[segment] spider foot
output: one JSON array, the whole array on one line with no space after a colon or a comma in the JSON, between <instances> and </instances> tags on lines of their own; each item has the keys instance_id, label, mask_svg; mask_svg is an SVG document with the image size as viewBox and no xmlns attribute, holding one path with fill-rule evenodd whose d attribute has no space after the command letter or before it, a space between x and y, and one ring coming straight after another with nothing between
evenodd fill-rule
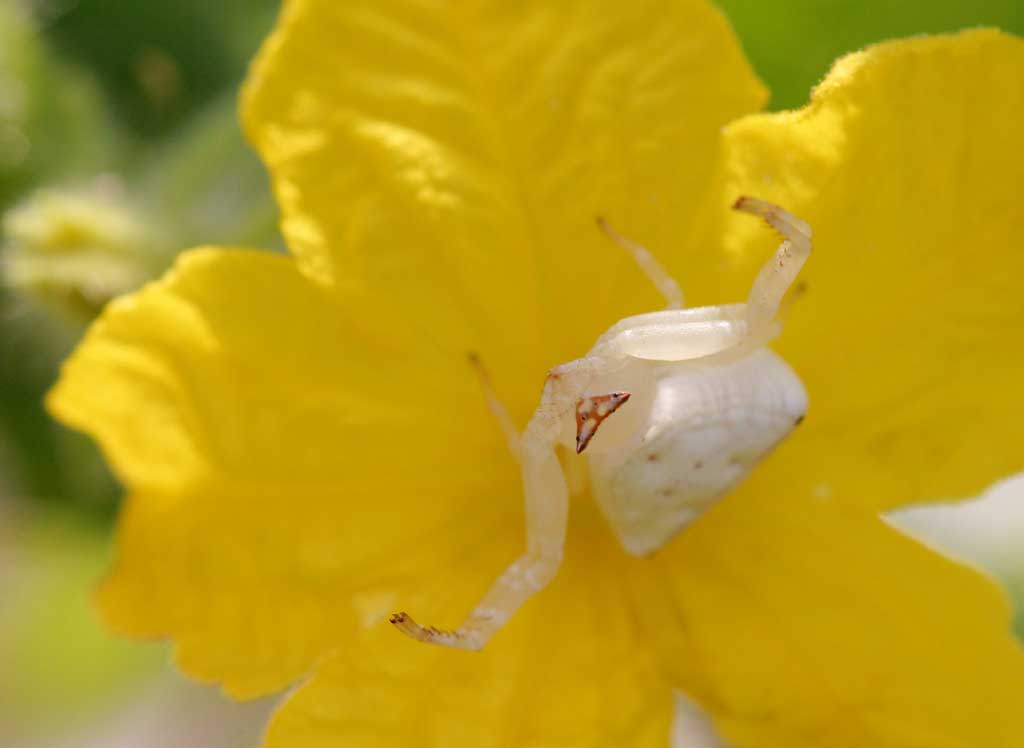
<instances>
[{"instance_id":1,"label":"spider foot","mask_svg":"<svg viewBox=\"0 0 1024 748\"><path fill-rule=\"evenodd\" d=\"M811 236L811 230L808 224L777 205L764 200L748 196L741 196L732 205L733 209L749 213L761 217L771 226L788 238L793 238L795 234L809 240Z\"/></svg>"},{"instance_id":2,"label":"spider foot","mask_svg":"<svg viewBox=\"0 0 1024 748\"><path fill-rule=\"evenodd\" d=\"M405 612L399 612L389 616L389 622L404 634L417 641L446 647L477 651L481 646L474 638L453 630L440 629L432 626L424 626L418 623Z\"/></svg>"}]
</instances>

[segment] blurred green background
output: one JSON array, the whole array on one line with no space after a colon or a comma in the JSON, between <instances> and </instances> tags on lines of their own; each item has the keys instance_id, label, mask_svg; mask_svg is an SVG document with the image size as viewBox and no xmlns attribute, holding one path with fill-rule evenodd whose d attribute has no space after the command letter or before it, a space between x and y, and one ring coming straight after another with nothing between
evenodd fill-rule
<instances>
[{"instance_id":1,"label":"blurred green background","mask_svg":"<svg viewBox=\"0 0 1024 748\"><path fill-rule=\"evenodd\" d=\"M252 745L267 705L232 709L198 687L168 684L165 649L124 643L103 634L89 611L88 590L105 564L120 492L90 442L55 425L43 411L40 398L53 381L60 361L105 301L159 273L179 250L200 243L224 243L281 249L264 170L243 142L235 118L235 96L249 60L272 22L279 3L269 0L0 0L0 279L0 626L0 671L8 676L0 687L0 745L84 745L97 736L138 736L144 745ZM757 72L772 90L771 109L798 107L837 56L881 39L983 25L1024 33L1024 4L1021 0L929 1L796 0L776 3L753 0L721 0ZM192 716L171 730L144 707L154 688L164 706L177 704ZM1012 563L999 571L1016 586L1021 576ZM166 743L157 742L140 724L165 732Z\"/></svg>"}]
</instances>

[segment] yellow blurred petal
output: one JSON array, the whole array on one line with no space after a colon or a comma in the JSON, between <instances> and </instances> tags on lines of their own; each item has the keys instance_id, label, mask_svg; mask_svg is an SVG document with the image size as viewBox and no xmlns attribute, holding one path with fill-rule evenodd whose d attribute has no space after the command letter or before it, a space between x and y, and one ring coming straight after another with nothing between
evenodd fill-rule
<instances>
[{"instance_id":1,"label":"yellow blurred petal","mask_svg":"<svg viewBox=\"0 0 1024 748\"><path fill-rule=\"evenodd\" d=\"M221 681L235 695L256 695L282 686L303 674L367 615L363 601L367 594L402 596L435 566L449 566L460 547L430 542L441 531L471 541L517 503L516 468L486 408L470 365L463 359L448 359L393 320L359 313L358 297L328 294L298 273L291 258L240 250L198 250L185 254L165 279L110 305L67 364L48 402L62 421L94 434L132 495L120 525L117 566L101 588L100 604L113 627L135 635L175 637L182 667L199 678Z\"/></svg>"},{"instance_id":2,"label":"yellow blurred petal","mask_svg":"<svg viewBox=\"0 0 1024 748\"><path fill-rule=\"evenodd\" d=\"M673 696L637 625L636 612L621 604L626 595L620 562L609 533L596 533L597 513L588 507L589 536L574 534L565 565L549 590L531 601L481 653L459 652L413 642L385 624L365 630L284 704L270 726L266 748L325 748L344 745L374 748L413 745L428 748L470 746L474 748L587 747L668 748ZM480 576L465 573L448 577L444 585L459 596L469 598L480 593ZM474 559L465 567L499 566L508 560L507 551L478 543Z\"/></svg>"},{"instance_id":3,"label":"yellow blurred petal","mask_svg":"<svg viewBox=\"0 0 1024 748\"><path fill-rule=\"evenodd\" d=\"M773 501L727 501L702 518L646 570L639 570L632 588L644 606L644 620L674 682L711 713L726 744L746 748L997 748L1020 745L1024 739L1024 653L1011 633L1010 610L1000 590L987 579L924 548L859 509L823 502L777 499Z\"/></svg>"},{"instance_id":4,"label":"yellow blurred petal","mask_svg":"<svg viewBox=\"0 0 1024 748\"><path fill-rule=\"evenodd\" d=\"M536 378L510 375L525 371L538 372L585 351L600 332L621 317L662 305L629 258L598 231L594 219L603 214L624 232L649 243L698 295L712 296L724 262L708 247L709 224L722 195L710 188L722 126L736 116L757 109L765 97L724 18L704 0L477 2L292 0L254 67L244 94L243 115L248 133L272 172L288 241L304 272L327 284L362 279L456 350L479 350L522 417L535 401Z\"/></svg>"},{"instance_id":5,"label":"yellow blurred petal","mask_svg":"<svg viewBox=\"0 0 1024 748\"><path fill-rule=\"evenodd\" d=\"M815 252L806 269L808 291L794 305L778 347L806 381L811 403L808 419L788 460L773 457L756 476L750 490L859 501L874 507L974 495L998 478L1024 469L1024 235L1022 122L1024 114L1024 41L990 29L950 36L928 37L883 44L840 60L804 111L749 117L729 126L727 136L736 193L749 192L773 199L809 221L815 231ZM752 266L760 262L773 240L753 225L736 222L732 248L746 248Z\"/></svg>"}]
</instances>

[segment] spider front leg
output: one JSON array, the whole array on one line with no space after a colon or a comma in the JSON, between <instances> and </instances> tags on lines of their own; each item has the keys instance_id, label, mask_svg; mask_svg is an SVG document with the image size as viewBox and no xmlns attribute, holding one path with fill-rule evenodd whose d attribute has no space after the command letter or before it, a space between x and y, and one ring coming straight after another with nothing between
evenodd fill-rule
<instances>
[{"instance_id":1,"label":"spider front leg","mask_svg":"<svg viewBox=\"0 0 1024 748\"><path fill-rule=\"evenodd\" d=\"M566 482L555 449L561 438L566 416L572 414L594 367L594 362L584 359L558 367L549 374L540 403L519 441L526 515L526 551L502 573L460 627L452 631L418 624L405 612L393 614L390 620L399 630L418 641L467 650L480 650L486 643L532 595L545 588L555 575L562 561L568 520L569 495Z\"/></svg>"},{"instance_id":2,"label":"spider front leg","mask_svg":"<svg viewBox=\"0 0 1024 748\"><path fill-rule=\"evenodd\" d=\"M760 199L744 196L734 203L733 208L762 218L784 237L785 241L778 247L775 254L761 269L753 284L748 297L746 313L748 336L758 340L771 337L771 332L784 297L811 253L812 230L807 223L778 206Z\"/></svg>"}]
</instances>

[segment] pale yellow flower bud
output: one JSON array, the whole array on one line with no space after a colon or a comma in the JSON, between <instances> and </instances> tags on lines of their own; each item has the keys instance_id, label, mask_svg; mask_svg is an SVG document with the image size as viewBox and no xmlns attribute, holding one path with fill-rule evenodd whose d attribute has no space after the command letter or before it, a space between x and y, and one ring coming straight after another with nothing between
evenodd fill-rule
<instances>
[{"instance_id":1,"label":"pale yellow flower bud","mask_svg":"<svg viewBox=\"0 0 1024 748\"><path fill-rule=\"evenodd\" d=\"M157 250L155 233L143 212L128 199L118 179L108 176L99 178L83 189L44 189L33 194L3 217L4 249L3 275L5 284L26 297L79 317L91 318L113 297L135 289L160 270L162 253Z\"/></svg>"}]
</instances>

